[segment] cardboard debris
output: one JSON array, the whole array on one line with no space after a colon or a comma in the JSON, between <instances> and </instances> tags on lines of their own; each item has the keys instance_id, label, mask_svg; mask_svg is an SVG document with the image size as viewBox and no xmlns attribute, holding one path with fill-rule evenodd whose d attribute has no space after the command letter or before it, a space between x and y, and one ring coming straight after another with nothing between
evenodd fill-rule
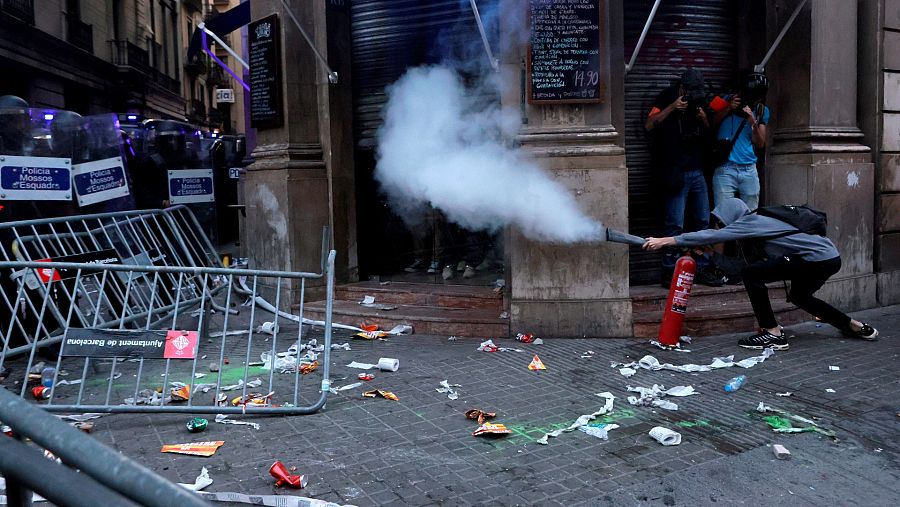
<instances>
[{"instance_id":1,"label":"cardboard debris","mask_svg":"<svg viewBox=\"0 0 900 507\"><path fill-rule=\"evenodd\" d=\"M500 423L495 423L485 422L471 434L474 436L480 436L484 435L497 436L504 436L509 434L512 432L506 426Z\"/></svg>"},{"instance_id":2,"label":"cardboard debris","mask_svg":"<svg viewBox=\"0 0 900 507\"><path fill-rule=\"evenodd\" d=\"M381 390L373 390L362 393L362 397L367 397L374 398L379 396L394 401L398 401L399 399L393 392Z\"/></svg>"},{"instance_id":3,"label":"cardboard debris","mask_svg":"<svg viewBox=\"0 0 900 507\"><path fill-rule=\"evenodd\" d=\"M163 446L161 450L162 453L173 453L208 457L214 455L218 448L224 445L225 441L207 441L205 442L196 442L180 444L168 444Z\"/></svg>"},{"instance_id":4,"label":"cardboard debris","mask_svg":"<svg viewBox=\"0 0 900 507\"><path fill-rule=\"evenodd\" d=\"M476 420L479 424L483 424L486 419L494 418L497 414L494 412L487 412L480 409L471 409L465 412L466 418Z\"/></svg>"},{"instance_id":5,"label":"cardboard debris","mask_svg":"<svg viewBox=\"0 0 900 507\"><path fill-rule=\"evenodd\" d=\"M538 356L539 355L534 355L532 360L530 364L528 365L528 369L533 371L540 370L546 370L546 367Z\"/></svg>"}]
</instances>

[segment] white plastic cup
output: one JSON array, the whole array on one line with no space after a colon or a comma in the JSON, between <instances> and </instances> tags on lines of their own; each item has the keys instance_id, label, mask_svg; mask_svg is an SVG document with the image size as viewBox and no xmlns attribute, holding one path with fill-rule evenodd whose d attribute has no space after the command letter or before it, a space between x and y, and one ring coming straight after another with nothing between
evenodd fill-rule
<instances>
[{"instance_id":1,"label":"white plastic cup","mask_svg":"<svg viewBox=\"0 0 900 507\"><path fill-rule=\"evenodd\" d=\"M399 367L399 360L394 358L380 358L377 365L380 370L394 372L398 371Z\"/></svg>"}]
</instances>

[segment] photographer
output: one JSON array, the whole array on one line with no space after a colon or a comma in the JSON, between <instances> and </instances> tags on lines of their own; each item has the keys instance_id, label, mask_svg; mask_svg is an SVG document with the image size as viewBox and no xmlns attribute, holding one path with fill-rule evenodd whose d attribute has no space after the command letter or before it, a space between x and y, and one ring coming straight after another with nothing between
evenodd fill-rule
<instances>
[{"instance_id":1,"label":"photographer","mask_svg":"<svg viewBox=\"0 0 900 507\"><path fill-rule=\"evenodd\" d=\"M665 207L664 236L675 236L691 230L702 230L708 228L709 204L707 187L702 168L702 156L704 138L710 126L706 110L706 85L702 73L695 69L687 69L673 85L663 90L653 102L645 126L651 137L655 165L662 170ZM697 258L698 271L695 282L711 286L721 286L724 282L712 274L708 256L702 255ZM669 248L664 252L660 282L662 287L669 287L675 264L679 256L679 249ZM685 224L686 211L690 220Z\"/></svg>"},{"instance_id":2,"label":"photographer","mask_svg":"<svg viewBox=\"0 0 900 507\"><path fill-rule=\"evenodd\" d=\"M762 73L752 73L747 76L738 94L722 98L716 97L710 105L714 112L713 125L718 128L717 139L720 153L726 158L715 170L712 181L714 205L718 206L725 198L738 197L744 201L752 211L759 205L760 185L756 164L757 160L754 148L763 148L766 143L766 127L770 118L770 112L765 103L768 86L767 78Z\"/></svg>"}]
</instances>

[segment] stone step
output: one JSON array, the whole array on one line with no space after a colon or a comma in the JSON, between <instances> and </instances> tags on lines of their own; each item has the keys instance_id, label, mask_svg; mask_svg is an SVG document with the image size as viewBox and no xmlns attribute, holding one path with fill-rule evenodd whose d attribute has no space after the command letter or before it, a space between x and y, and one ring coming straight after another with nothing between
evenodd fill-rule
<instances>
[{"instance_id":1,"label":"stone step","mask_svg":"<svg viewBox=\"0 0 900 507\"><path fill-rule=\"evenodd\" d=\"M368 295L374 297L376 303L428 307L489 310L498 316L503 310L503 291L496 291L490 286L482 286L401 282L378 282L368 281L342 285L335 287L335 299L356 302Z\"/></svg>"},{"instance_id":2,"label":"stone step","mask_svg":"<svg viewBox=\"0 0 900 507\"><path fill-rule=\"evenodd\" d=\"M415 334L446 336L474 337L479 338L507 338L510 331L508 319L500 319L500 310L477 308L457 308L396 304L396 309L387 311L362 306L356 301L339 300L335 299L333 309L333 322L357 326L363 324L376 324L382 329L387 330L399 324L412 325ZM304 310L304 317L317 320L324 320L325 301L306 303Z\"/></svg>"},{"instance_id":3,"label":"stone step","mask_svg":"<svg viewBox=\"0 0 900 507\"><path fill-rule=\"evenodd\" d=\"M745 332L752 334L758 326L749 302L732 301L713 304L695 305L691 299L689 303L681 334L696 337ZM634 324L634 336L657 339L663 315L662 311L633 312ZM809 320L813 317L783 300L772 299L772 307L779 324L786 326Z\"/></svg>"},{"instance_id":4,"label":"stone step","mask_svg":"<svg viewBox=\"0 0 900 507\"><path fill-rule=\"evenodd\" d=\"M689 300L689 307L701 307L709 305L730 304L738 302L750 303L743 285L716 287L710 287L699 285L694 285ZM640 313L657 311L661 312L665 306L669 291L659 286L637 286L630 289L633 313ZM773 302L785 300L784 286L781 282L768 284L770 298Z\"/></svg>"}]
</instances>

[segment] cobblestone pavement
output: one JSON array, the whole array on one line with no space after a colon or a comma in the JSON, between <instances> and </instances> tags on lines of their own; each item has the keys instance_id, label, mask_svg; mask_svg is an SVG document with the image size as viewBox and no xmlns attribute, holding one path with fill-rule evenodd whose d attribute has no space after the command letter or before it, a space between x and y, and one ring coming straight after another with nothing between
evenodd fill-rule
<instances>
[{"instance_id":1,"label":"cobblestone pavement","mask_svg":"<svg viewBox=\"0 0 900 507\"><path fill-rule=\"evenodd\" d=\"M879 328L881 339L873 343L844 338L828 327L809 323L789 328L791 348L750 369L726 368L703 373L641 370L626 380L610 362L630 362L652 353L660 362L708 364L714 357L734 354L736 361L759 353L736 347L737 335L695 339L689 354L659 350L638 339L547 339L542 346L495 339L500 346L522 348L524 352L477 352L478 340L414 335L379 341L351 340L352 350L332 353L334 386L355 382L359 371L345 366L352 361L375 363L381 356L400 359L397 373L374 371L375 379L362 386L393 391L400 401L361 398L362 387L330 397L324 410L309 416L253 418L262 428L213 424L201 435L186 432L187 415L109 415L97 420L93 436L170 479L190 483L205 465L214 481L207 491L229 491L256 494L294 494L352 505L780 505L897 505L900 501L896 486L900 473L900 404L897 399L900 305L854 314ZM822 427L837 431L838 441L813 433L775 435L755 410L760 402L818 420ZM616 396L614 411L596 421L617 424L607 442L578 431L566 433L540 446L536 441L547 432L570 426L579 416L600 410L604 400L594 394L608 390ZM626 385L650 387L655 383L667 386L692 385L701 394L675 399L680 411L628 405ZM494 411L513 434L497 439L471 436L478 424L462 416L470 407ZM267 470L276 458L310 477L306 490L275 489ZM159 453L163 444L222 439L226 443L210 458ZM665 448L646 435L658 424L681 432L682 444ZM723 384L738 373L748 376L748 384L735 393L724 393ZM455 401L435 390L443 379L462 386ZM785 444L794 455L791 461L775 461L769 444ZM548 369L534 373L526 367L536 353ZM349 341L350 333L336 331L335 344ZM790 390L791 397L775 396Z\"/></svg>"}]
</instances>

